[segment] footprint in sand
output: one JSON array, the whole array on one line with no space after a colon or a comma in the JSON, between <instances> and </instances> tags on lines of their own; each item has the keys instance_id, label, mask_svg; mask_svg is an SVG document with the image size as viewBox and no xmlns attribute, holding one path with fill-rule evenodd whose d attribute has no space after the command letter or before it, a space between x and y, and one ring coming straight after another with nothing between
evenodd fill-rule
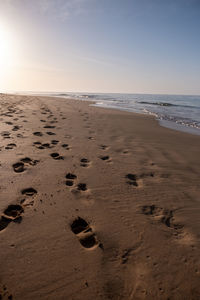
<instances>
[{"instance_id":1,"label":"footprint in sand","mask_svg":"<svg viewBox=\"0 0 200 300\"><path fill-rule=\"evenodd\" d=\"M5 139L12 138L10 136L10 132L5 131L1 133L2 137Z\"/></svg>"},{"instance_id":2,"label":"footprint in sand","mask_svg":"<svg viewBox=\"0 0 200 300\"><path fill-rule=\"evenodd\" d=\"M109 147L105 145L101 144L103 145L100 145L100 149L105 150L107 150Z\"/></svg>"},{"instance_id":3,"label":"footprint in sand","mask_svg":"<svg viewBox=\"0 0 200 300\"><path fill-rule=\"evenodd\" d=\"M31 187L29 188L24 189L21 191L22 195L31 196L35 195L36 193L37 195L37 190L35 190L35 189Z\"/></svg>"},{"instance_id":4,"label":"footprint in sand","mask_svg":"<svg viewBox=\"0 0 200 300\"><path fill-rule=\"evenodd\" d=\"M80 191L86 191L87 190L87 186L86 183L79 183L77 186L77 190Z\"/></svg>"},{"instance_id":5,"label":"footprint in sand","mask_svg":"<svg viewBox=\"0 0 200 300\"><path fill-rule=\"evenodd\" d=\"M17 146L15 145L17 144L12 143L8 144L5 148L7 150L13 149Z\"/></svg>"},{"instance_id":6,"label":"footprint in sand","mask_svg":"<svg viewBox=\"0 0 200 300\"><path fill-rule=\"evenodd\" d=\"M80 161L80 166L84 167L88 167L90 165L90 161L86 158L82 158Z\"/></svg>"},{"instance_id":7,"label":"footprint in sand","mask_svg":"<svg viewBox=\"0 0 200 300\"><path fill-rule=\"evenodd\" d=\"M15 125L12 129L12 131L18 131L21 127L22 126Z\"/></svg>"},{"instance_id":8,"label":"footprint in sand","mask_svg":"<svg viewBox=\"0 0 200 300\"><path fill-rule=\"evenodd\" d=\"M137 187L138 185L137 180L137 176L134 174L128 173L130 174L128 174L124 177L130 180L126 182L129 183L127 184L132 185Z\"/></svg>"},{"instance_id":9,"label":"footprint in sand","mask_svg":"<svg viewBox=\"0 0 200 300\"><path fill-rule=\"evenodd\" d=\"M20 173L25 171L26 170L24 166L24 163L23 162L20 162L13 164L13 168L15 172Z\"/></svg>"},{"instance_id":10,"label":"footprint in sand","mask_svg":"<svg viewBox=\"0 0 200 300\"><path fill-rule=\"evenodd\" d=\"M129 150L127 149L126 149L122 151L122 154L129 154Z\"/></svg>"},{"instance_id":11,"label":"footprint in sand","mask_svg":"<svg viewBox=\"0 0 200 300\"><path fill-rule=\"evenodd\" d=\"M60 142L57 140L51 140L51 144L56 145Z\"/></svg>"},{"instance_id":12,"label":"footprint in sand","mask_svg":"<svg viewBox=\"0 0 200 300\"><path fill-rule=\"evenodd\" d=\"M54 152L56 153L51 153L50 155L53 159L58 160L64 160L64 157L62 156L59 155L61 154Z\"/></svg>"},{"instance_id":13,"label":"footprint in sand","mask_svg":"<svg viewBox=\"0 0 200 300\"><path fill-rule=\"evenodd\" d=\"M147 177L154 177L154 173L150 172L146 173L143 173L139 175L134 174L130 173L125 176L125 178L126 178L130 181L127 181L127 184L132 185L136 187L140 186L139 185L139 181L141 184L141 180Z\"/></svg>"},{"instance_id":14,"label":"footprint in sand","mask_svg":"<svg viewBox=\"0 0 200 300\"><path fill-rule=\"evenodd\" d=\"M44 128L52 129L56 127L52 125L45 125Z\"/></svg>"},{"instance_id":15,"label":"footprint in sand","mask_svg":"<svg viewBox=\"0 0 200 300\"><path fill-rule=\"evenodd\" d=\"M75 174L69 173L66 176L67 182L66 180L66 185L69 186L73 186L74 184L74 180L78 178L77 177ZM71 191L75 193L77 192L84 191L82 192L87 191L87 187L86 183L78 183L75 190L74 188L73 190Z\"/></svg>"},{"instance_id":16,"label":"footprint in sand","mask_svg":"<svg viewBox=\"0 0 200 300\"><path fill-rule=\"evenodd\" d=\"M46 132L46 134L51 135L57 135L53 132Z\"/></svg>"},{"instance_id":17,"label":"footprint in sand","mask_svg":"<svg viewBox=\"0 0 200 300\"><path fill-rule=\"evenodd\" d=\"M13 123L9 121L5 121L7 122L3 122L8 125L13 125Z\"/></svg>"},{"instance_id":18,"label":"footprint in sand","mask_svg":"<svg viewBox=\"0 0 200 300\"><path fill-rule=\"evenodd\" d=\"M13 222L20 223L22 221L22 217L21 215L24 211L23 207L21 205L15 204L16 205L11 204L5 209L3 215L1 216L0 223L0 231L1 231L6 228L9 224L9 223L13 221Z\"/></svg>"},{"instance_id":19,"label":"footprint in sand","mask_svg":"<svg viewBox=\"0 0 200 300\"><path fill-rule=\"evenodd\" d=\"M111 162L111 158L107 155L105 156L100 156L100 159L107 162Z\"/></svg>"},{"instance_id":20,"label":"footprint in sand","mask_svg":"<svg viewBox=\"0 0 200 300\"><path fill-rule=\"evenodd\" d=\"M43 143L42 146L44 148L52 148L52 145L49 143Z\"/></svg>"},{"instance_id":21,"label":"footprint in sand","mask_svg":"<svg viewBox=\"0 0 200 300\"><path fill-rule=\"evenodd\" d=\"M83 247L88 249L92 249L96 248L99 244L99 243L94 232L92 230L87 221L80 217L79 217L75 219L70 225L72 232L77 236L80 243Z\"/></svg>"},{"instance_id":22,"label":"footprint in sand","mask_svg":"<svg viewBox=\"0 0 200 300\"><path fill-rule=\"evenodd\" d=\"M70 150L70 148L68 144L62 144L62 147L67 150Z\"/></svg>"},{"instance_id":23,"label":"footprint in sand","mask_svg":"<svg viewBox=\"0 0 200 300\"><path fill-rule=\"evenodd\" d=\"M66 183L67 186L73 186L74 182L74 180L78 177L76 175L71 173L67 173L65 177L66 177L67 180Z\"/></svg>"},{"instance_id":24,"label":"footprint in sand","mask_svg":"<svg viewBox=\"0 0 200 300\"><path fill-rule=\"evenodd\" d=\"M174 223L174 214L173 210L163 209L165 208L158 207L155 205L146 205L142 207L142 213L148 216L150 216L154 218L156 220L162 223L166 226L173 229L178 230L182 229L183 227L183 225Z\"/></svg>"},{"instance_id":25,"label":"footprint in sand","mask_svg":"<svg viewBox=\"0 0 200 300\"><path fill-rule=\"evenodd\" d=\"M91 140L95 140L95 138L91 136L89 136L88 139Z\"/></svg>"},{"instance_id":26,"label":"footprint in sand","mask_svg":"<svg viewBox=\"0 0 200 300\"><path fill-rule=\"evenodd\" d=\"M38 142L34 142L33 145L34 146L38 149L54 148L53 147L50 143L44 143L42 144L41 142L37 141Z\"/></svg>"},{"instance_id":27,"label":"footprint in sand","mask_svg":"<svg viewBox=\"0 0 200 300\"><path fill-rule=\"evenodd\" d=\"M33 135L38 136L43 136L43 133L41 132L34 132Z\"/></svg>"},{"instance_id":28,"label":"footprint in sand","mask_svg":"<svg viewBox=\"0 0 200 300\"><path fill-rule=\"evenodd\" d=\"M12 294L8 293L10 292L8 291L6 286L5 285L1 285L0 288L0 300L6 299L4 300L8 299L6 300L13 300L13 298Z\"/></svg>"},{"instance_id":29,"label":"footprint in sand","mask_svg":"<svg viewBox=\"0 0 200 300\"><path fill-rule=\"evenodd\" d=\"M37 189L36 191L35 189L31 187L29 188L23 189L21 192L22 195L26 197L24 198L20 201L20 205L21 204L25 207L29 206L33 206L34 204L33 195L34 197L37 193Z\"/></svg>"},{"instance_id":30,"label":"footprint in sand","mask_svg":"<svg viewBox=\"0 0 200 300\"><path fill-rule=\"evenodd\" d=\"M25 171L26 170L26 166L30 165L31 166L37 165L36 164L40 161L38 160L32 160L32 159L28 157L24 157L26 158L23 158L18 162L14 164L13 163L13 168L15 172L20 173Z\"/></svg>"}]
</instances>

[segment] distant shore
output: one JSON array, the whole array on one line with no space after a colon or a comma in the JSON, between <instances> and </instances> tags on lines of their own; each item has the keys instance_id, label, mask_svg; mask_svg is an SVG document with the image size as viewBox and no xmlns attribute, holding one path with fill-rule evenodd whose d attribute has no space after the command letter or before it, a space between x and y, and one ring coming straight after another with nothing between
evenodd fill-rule
<instances>
[{"instance_id":1,"label":"distant shore","mask_svg":"<svg viewBox=\"0 0 200 300\"><path fill-rule=\"evenodd\" d=\"M1 154L0 166L1 170L0 229L1 248L0 253L1 272L0 279L0 295L3 299L30 300L34 299L51 300L116 299L179 300L186 299L195 300L200 298L200 234L200 202L199 198L200 192L199 180L200 170L200 140L198 136L161 127L153 117L139 114L90 106L88 102L53 97L10 95L0 94L1 126Z\"/></svg>"}]
</instances>

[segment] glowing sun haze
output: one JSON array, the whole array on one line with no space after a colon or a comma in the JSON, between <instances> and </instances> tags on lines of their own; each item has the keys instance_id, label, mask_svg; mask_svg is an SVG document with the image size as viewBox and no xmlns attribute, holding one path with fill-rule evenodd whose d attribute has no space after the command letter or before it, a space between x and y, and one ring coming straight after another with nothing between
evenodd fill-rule
<instances>
[{"instance_id":1,"label":"glowing sun haze","mask_svg":"<svg viewBox=\"0 0 200 300\"><path fill-rule=\"evenodd\" d=\"M200 2L196 0L171 0L165 1L151 0L36 0L0 0L0 91L71 91L94 92L155 93L200 94Z\"/></svg>"}]
</instances>

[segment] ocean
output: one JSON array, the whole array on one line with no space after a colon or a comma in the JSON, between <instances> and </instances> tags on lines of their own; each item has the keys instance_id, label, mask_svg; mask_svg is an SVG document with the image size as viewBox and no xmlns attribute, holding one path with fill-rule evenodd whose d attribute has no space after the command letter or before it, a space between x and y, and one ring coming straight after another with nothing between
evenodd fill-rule
<instances>
[{"instance_id":1,"label":"ocean","mask_svg":"<svg viewBox=\"0 0 200 300\"><path fill-rule=\"evenodd\" d=\"M153 115L159 122L163 126L177 130L181 131L185 131L194 134L200 134L200 96L180 95L169 95L147 94L126 94L104 93L77 93L66 92L62 93L38 93L36 94L45 95L66 98L72 98L76 100L81 100L86 101L90 100L95 102L95 104L91 104L98 107L111 108L132 112L147 114Z\"/></svg>"}]
</instances>

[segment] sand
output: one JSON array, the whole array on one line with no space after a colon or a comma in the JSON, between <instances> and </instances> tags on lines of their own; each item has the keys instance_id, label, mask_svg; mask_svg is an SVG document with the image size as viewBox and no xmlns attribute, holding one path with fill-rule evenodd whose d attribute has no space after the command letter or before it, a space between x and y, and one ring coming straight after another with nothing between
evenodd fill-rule
<instances>
[{"instance_id":1,"label":"sand","mask_svg":"<svg viewBox=\"0 0 200 300\"><path fill-rule=\"evenodd\" d=\"M200 165L200 137L161 127L152 117L131 113L92 107L90 103L56 98L8 95L0 94L1 142L0 147L0 267L0 299L32 300L39 299L47 300L116 299L162 299L169 300L200 299L200 187L199 183Z\"/></svg>"}]
</instances>

